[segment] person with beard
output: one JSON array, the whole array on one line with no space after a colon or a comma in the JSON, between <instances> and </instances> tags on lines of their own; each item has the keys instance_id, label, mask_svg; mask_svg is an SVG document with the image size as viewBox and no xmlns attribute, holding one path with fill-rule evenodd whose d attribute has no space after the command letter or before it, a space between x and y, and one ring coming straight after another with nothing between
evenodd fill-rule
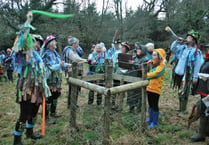
<instances>
[{"instance_id":1,"label":"person with beard","mask_svg":"<svg viewBox=\"0 0 209 145\"><path fill-rule=\"evenodd\" d=\"M195 86L197 82L198 78L198 73L203 62L203 59L201 51L199 48L199 44L198 43L200 39L200 37L199 33L194 31L195 30L192 30L187 33L186 44L182 43L182 40L177 40L173 42L170 49L175 53L176 61L176 65L174 66L174 70L172 78L173 80L173 85L178 87L179 103L179 107L178 111L180 112L179 115L180 117L184 115L185 115L188 101L188 98L190 94L191 86Z\"/></svg>"},{"instance_id":2,"label":"person with beard","mask_svg":"<svg viewBox=\"0 0 209 145\"><path fill-rule=\"evenodd\" d=\"M146 56L146 46L142 45L139 44L135 49L136 53L137 54L133 56L133 60L130 60L129 63L133 64L133 68L129 70L126 74L130 76L138 77L142 77L142 69L143 63L147 62L148 60ZM135 89L127 92L128 96L127 99L127 103L129 107L130 112L133 113L134 113L135 108L137 108L137 111L140 112L141 112L141 107L142 103L141 96L142 92L140 87L139 89Z\"/></svg>"},{"instance_id":3,"label":"person with beard","mask_svg":"<svg viewBox=\"0 0 209 145\"><path fill-rule=\"evenodd\" d=\"M149 80L149 84L147 87L147 92L149 108L148 107L149 118L145 121L148 123L150 123L148 127L149 128L153 128L157 126L158 125L159 111L159 98L161 93L161 89L163 84L163 80L165 71L165 66L164 59L166 55L166 52L163 50L165 49L155 49L153 53L153 58L152 60L148 62L148 68L147 79Z\"/></svg>"},{"instance_id":4,"label":"person with beard","mask_svg":"<svg viewBox=\"0 0 209 145\"><path fill-rule=\"evenodd\" d=\"M201 100L200 115L199 130L197 134L192 136L191 139L192 143L193 142L205 141L206 136L208 136L209 130L209 117L207 116L206 116L205 112L207 108L206 107L202 100ZM205 98L208 100L209 100L209 88L208 84L209 78L199 75L197 86L197 94L200 94L201 98L201 99ZM205 61L201 67L199 73L207 74L208 76L209 72L209 42L208 44L204 46L207 48L207 52L205 54Z\"/></svg>"}]
</instances>

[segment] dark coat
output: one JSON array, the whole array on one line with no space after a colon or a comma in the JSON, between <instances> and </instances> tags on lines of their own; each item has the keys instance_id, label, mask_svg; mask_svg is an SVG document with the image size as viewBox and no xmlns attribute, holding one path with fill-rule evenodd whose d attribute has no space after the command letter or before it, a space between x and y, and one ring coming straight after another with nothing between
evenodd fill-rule
<instances>
[{"instance_id":1,"label":"dark coat","mask_svg":"<svg viewBox=\"0 0 209 145\"><path fill-rule=\"evenodd\" d=\"M208 87L209 82L209 80L205 81L199 78L198 80L197 89L198 92L201 92L205 94L209 94L209 92L208 88L209 86ZM203 64L200 69L200 73L202 73L209 74L209 59L207 59Z\"/></svg>"},{"instance_id":2,"label":"dark coat","mask_svg":"<svg viewBox=\"0 0 209 145\"><path fill-rule=\"evenodd\" d=\"M133 61L134 59L134 65L133 69L128 71L127 74L127 75L137 77L142 77L142 67L144 62L148 61L148 60L146 56L146 49L145 47L141 47L141 50L142 52L140 56L134 56ZM127 100L127 104L131 107L141 106L141 96L142 92L140 87L139 89L135 89L127 92L128 95Z\"/></svg>"}]
</instances>

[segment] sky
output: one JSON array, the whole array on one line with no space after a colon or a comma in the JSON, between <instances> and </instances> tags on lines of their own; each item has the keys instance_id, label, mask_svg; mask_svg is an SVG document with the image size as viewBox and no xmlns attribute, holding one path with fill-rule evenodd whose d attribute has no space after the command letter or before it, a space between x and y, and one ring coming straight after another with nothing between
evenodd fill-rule
<instances>
[{"instance_id":1,"label":"sky","mask_svg":"<svg viewBox=\"0 0 209 145\"><path fill-rule=\"evenodd\" d=\"M125 8L125 4L127 4L127 8L129 9L130 7L132 10L136 10L138 6L142 4L144 2L141 0L122 0L123 4L122 2L122 7ZM87 7L87 2L90 1L90 3L91 3L95 2L97 7L97 11L100 12L101 12L102 8L102 6L103 0L76 0L76 2L82 3L82 2L86 1L86 5L84 2L82 6L81 4L81 7ZM113 10L114 3L113 0L109 0L108 10L110 11L114 11ZM60 4L56 7L58 7L60 12L63 11L63 6L64 5ZM55 2L63 2L63 0L58 0Z\"/></svg>"}]
</instances>

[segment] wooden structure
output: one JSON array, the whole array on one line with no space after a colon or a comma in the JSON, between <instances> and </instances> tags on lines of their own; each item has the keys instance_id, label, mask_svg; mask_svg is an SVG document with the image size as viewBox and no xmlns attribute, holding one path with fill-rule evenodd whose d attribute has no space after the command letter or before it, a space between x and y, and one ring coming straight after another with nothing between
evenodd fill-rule
<instances>
[{"instance_id":1,"label":"wooden structure","mask_svg":"<svg viewBox=\"0 0 209 145\"><path fill-rule=\"evenodd\" d=\"M144 124L146 116L146 87L148 84L148 80L146 80L146 73L147 73L146 69L147 67L145 63L143 66L143 73L142 78L128 76L113 74L113 67L109 60L105 60L105 74L99 74L88 76L84 76L78 77L77 74L78 70L77 69L77 63L73 63L72 67L72 75L73 76L68 79L68 83L72 86L71 96L70 115L70 126L73 128L77 128L76 121L76 117L77 91L77 87L82 87L96 92L105 96L104 107L104 114L103 118L104 120L103 124L104 134L103 144L109 144L109 134L111 122L110 118L111 104L111 95L114 94L120 94L133 89L142 88L142 99L141 118L141 122L140 131L143 132L144 130L145 124ZM100 80L104 80L105 82L105 87L100 86L86 81L97 81ZM113 80L119 80L122 82L120 86L113 87ZM131 82L127 84L123 85L123 82ZM124 97L121 94L120 97Z\"/></svg>"}]
</instances>

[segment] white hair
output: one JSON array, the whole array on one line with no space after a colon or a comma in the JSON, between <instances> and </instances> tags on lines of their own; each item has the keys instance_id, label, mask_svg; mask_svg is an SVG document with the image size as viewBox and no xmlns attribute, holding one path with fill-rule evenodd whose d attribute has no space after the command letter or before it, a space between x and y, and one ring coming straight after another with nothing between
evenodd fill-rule
<instances>
[{"instance_id":1,"label":"white hair","mask_svg":"<svg viewBox=\"0 0 209 145\"><path fill-rule=\"evenodd\" d=\"M148 43L145 45L148 49L150 47L154 47L154 43Z\"/></svg>"},{"instance_id":2,"label":"white hair","mask_svg":"<svg viewBox=\"0 0 209 145\"><path fill-rule=\"evenodd\" d=\"M78 42L79 41L76 37L72 37L69 41L69 44L71 47L73 43L74 44Z\"/></svg>"},{"instance_id":3,"label":"white hair","mask_svg":"<svg viewBox=\"0 0 209 145\"><path fill-rule=\"evenodd\" d=\"M106 52L106 48L104 43L102 42L100 42L101 46L102 46L103 52Z\"/></svg>"},{"instance_id":4,"label":"white hair","mask_svg":"<svg viewBox=\"0 0 209 145\"><path fill-rule=\"evenodd\" d=\"M103 52L103 45L100 43L98 43L97 45L96 43L95 50L96 51L98 47L102 47L101 48Z\"/></svg>"}]
</instances>

